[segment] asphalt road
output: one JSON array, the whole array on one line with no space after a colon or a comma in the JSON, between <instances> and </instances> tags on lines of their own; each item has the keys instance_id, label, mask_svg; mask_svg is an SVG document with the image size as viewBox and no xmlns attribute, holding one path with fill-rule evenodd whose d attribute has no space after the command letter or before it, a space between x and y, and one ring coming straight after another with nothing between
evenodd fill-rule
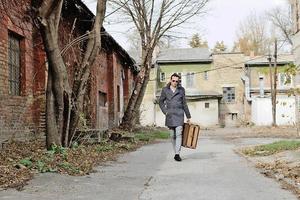
<instances>
[{"instance_id":1,"label":"asphalt road","mask_svg":"<svg viewBox=\"0 0 300 200\"><path fill-rule=\"evenodd\" d=\"M21 191L12 190L0 191L0 200L12 199L17 200L51 200L55 199L62 200L77 200L81 199L90 200L255 200L294 200L298 199L292 193L281 188L280 184L272 179L263 176L254 168L252 163L234 153L233 149L237 146L229 141L214 138L202 137L199 141L197 150L183 149L182 153L183 162L174 162L171 145L168 141L143 147L134 152L123 155L115 162L110 162L103 166L96 167L96 172L84 177L79 177L63 176L55 174L43 174L39 175L33 180ZM257 143L263 140L257 139L255 140L251 139L250 144Z\"/></svg>"}]
</instances>

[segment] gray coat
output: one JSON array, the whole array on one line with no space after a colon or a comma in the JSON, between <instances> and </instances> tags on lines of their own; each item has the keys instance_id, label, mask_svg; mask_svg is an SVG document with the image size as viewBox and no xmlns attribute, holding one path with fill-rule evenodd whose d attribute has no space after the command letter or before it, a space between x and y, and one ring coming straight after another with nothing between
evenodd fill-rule
<instances>
[{"instance_id":1,"label":"gray coat","mask_svg":"<svg viewBox=\"0 0 300 200\"><path fill-rule=\"evenodd\" d=\"M187 118L191 118L191 117L186 101L185 94L185 90L182 86L178 85L176 90L173 94L173 92L170 88L170 82L167 86L162 89L161 95L159 101L159 105L162 111L166 116L165 126L169 127L173 127L182 126L184 123L184 114L185 112Z\"/></svg>"}]
</instances>

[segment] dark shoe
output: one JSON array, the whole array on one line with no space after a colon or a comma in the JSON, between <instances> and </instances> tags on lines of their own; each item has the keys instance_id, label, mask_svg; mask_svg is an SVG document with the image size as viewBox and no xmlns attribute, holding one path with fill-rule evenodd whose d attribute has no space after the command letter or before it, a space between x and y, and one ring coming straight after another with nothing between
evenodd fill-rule
<instances>
[{"instance_id":1,"label":"dark shoe","mask_svg":"<svg viewBox=\"0 0 300 200\"><path fill-rule=\"evenodd\" d=\"M179 154L175 154L174 159L177 161L182 161L181 156L180 158Z\"/></svg>"}]
</instances>

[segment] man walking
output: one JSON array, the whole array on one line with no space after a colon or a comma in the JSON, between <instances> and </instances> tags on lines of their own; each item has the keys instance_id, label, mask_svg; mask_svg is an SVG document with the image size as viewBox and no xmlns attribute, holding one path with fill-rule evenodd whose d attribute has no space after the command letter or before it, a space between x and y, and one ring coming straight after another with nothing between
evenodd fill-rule
<instances>
[{"instance_id":1,"label":"man walking","mask_svg":"<svg viewBox=\"0 0 300 200\"><path fill-rule=\"evenodd\" d=\"M186 102L185 93L185 89L180 85L179 81L180 77L178 74L174 73L171 77L170 82L162 90L161 95L159 101L159 105L162 111L166 117L165 124L170 130L171 139L172 143L175 153L174 159L177 161L181 161L180 154L182 139L182 131L184 123L184 112L188 120L189 124L191 116Z\"/></svg>"}]
</instances>

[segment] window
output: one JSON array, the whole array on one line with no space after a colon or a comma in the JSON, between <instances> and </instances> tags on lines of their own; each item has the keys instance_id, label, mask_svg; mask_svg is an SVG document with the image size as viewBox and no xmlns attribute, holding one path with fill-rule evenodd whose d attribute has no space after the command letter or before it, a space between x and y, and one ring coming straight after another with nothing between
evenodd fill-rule
<instances>
[{"instance_id":1,"label":"window","mask_svg":"<svg viewBox=\"0 0 300 200\"><path fill-rule=\"evenodd\" d=\"M229 103L235 102L235 88L233 87L223 87L223 98L224 102Z\"/></svg>"},{"instance_id":2,"label":"window","mask_svg":"<svg viewBox=\"0 0 300 200\"><path fill-rule=\"evenodd\" d=\"M160 82L165 82L166 76L165 78L165 74L166 73L162 72L160 74Z\"/></svg>"},{"instance_id":3,"label":"window","mask_svg":"<svg viewBox=\"0 0 300 200\"><path fill-rule=\"evenodd\" d=\"M11 34L9 34L8 49L8 60L9 80L9 94L12 95L20 95L20 79L21 61L21 57L20 40L15 35Z\"/></svg>"},{"instance_id":4,"label":"window","mask_svg":"<svg viewBox=\"0 0 300 200\"><path fill-rule=\"evenodd\" d=\"M208 71L205 71L204 74L204 80L208 80Z\"/></svg>"},{"instance_id":5,"label":"window","mask_svg":"<svg viewBox=\"0 0 300 200\"><path fill-rule=\"evenodd\" d=\"M209 103L205 103L205 108L209 108Z\"/></svg>"},{"instance_id":6,"label":"window","mask_svg":"<svg viewBox=\"0 0 300 200\"><path fill-rule=\"evenodd\" d=\"M190 73L190 72L186 74L186 87L189 88L193 88L194 86L194 73Z\"/></svg>"}]
</instances>

